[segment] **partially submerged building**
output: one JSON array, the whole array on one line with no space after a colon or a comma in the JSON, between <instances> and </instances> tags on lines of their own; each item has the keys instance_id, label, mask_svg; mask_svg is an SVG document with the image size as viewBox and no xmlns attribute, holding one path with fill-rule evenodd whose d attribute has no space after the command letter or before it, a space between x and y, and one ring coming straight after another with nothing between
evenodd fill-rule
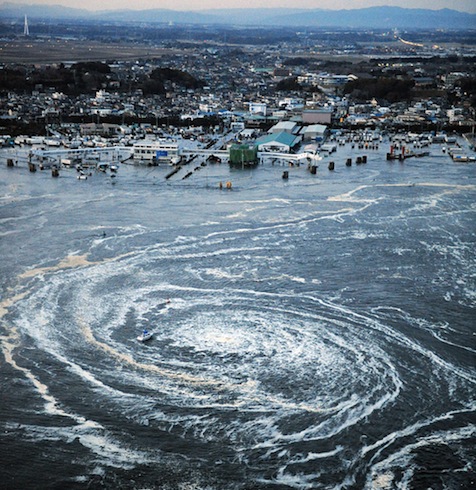
<instances>
[{"instance_id":1,"label":"partially submerged building","mask_svg":"<svg viewBox=\"0 0 476 490\"><path fill-rule=\"evenodd\" d=\"M133 157L135 161L151 164L156 164L171 163L179 158L179 145L177 141L171 140L160 140L156 141L142 141L133 145Z\"/></svg>"},{"instance_id":2,"label":"partially submerged building","mask_svg":"<svg viewBox=\"0 0 476 490\"><path fill-rule=\"evenodd\" d=\"M250 166L258 164L258 150L256 144L235 144L230 147L229 154L229 161L231 165L236 166Z\"/></svg>"},{"instance_id":3,"label":"partially submerged building","mask_svg":"<svg viewBox=\"0 0 476 490\"><path fill-rule=\"evenodd\" d=\"M269 134L257 139L256 144L258 148L258 151L263 152L290 153L293 150L300 144L301 138L292 134L282 131L284 132Z\"/></svg>"},{"instance_id":4,"label":"partially submerged building","mask_svg":"<svg viewBox=\"0 0 476 490\"><path fill-rule=\"evenodd\" d=\"M327 131L327 126L320 124L312 124L314 125L305 126L302 131L303 141L322 141L325 139Z\"/></svg>"}]
</instances>

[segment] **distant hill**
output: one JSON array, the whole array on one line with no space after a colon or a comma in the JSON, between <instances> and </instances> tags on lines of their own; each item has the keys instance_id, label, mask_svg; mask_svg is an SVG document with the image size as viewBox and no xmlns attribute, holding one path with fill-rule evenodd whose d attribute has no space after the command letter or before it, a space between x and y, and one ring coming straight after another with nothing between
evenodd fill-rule
<instances>
[{"instance_id":1,"label":"distant hill","mask_svg":"<svg viewBox=\"0 0 476 490\"><path fill-rule=\"evenodd\" d=\"M362 28L419 28L426 29L430 28L441 29L476 29L476 15L448 9L437 10L421 9L410 9L395 7L381 7L347 10L315 10L304 13L291 14L287 18L287 25L301 26L305 25Z\"/></svg>"},{"instance_id":2,"label":"distant hill","mask_svg":"<svg viewBox=\"0 0 476 490\"><path fill-rule=\"evenodd\" d=\"M135 22L147 22L183 24L220 24L223 22L212 14L193 11L178 11L163 9L149 9L147 10L129 10L105 11L92 14L92 18L97 20L112 21Z\"/></svg>"},{"instance_id":3,"label":"distant hill","mask_svg":"<svg viewBox=\"0 0 476 490\"><path fill-rule=\"evenodd\" d=\"M219 9L196 11L178 11L162 9L136 10L113 10L97 12L59 6L43 6L12 3L2 3L0 7L0 18L17 22L26 15L32 20L37 19L50 20L72 19L98 21L163 23L186 24L207 24L253 26L334 27L345 28L371 28L460 29L476 29L476 14L472 14L448 9L437 10L390 7L385 6L360 9L334 10L314 9L273 8L265 9Z\"/></svg>"},{"instance_id":4,"label":"distant hill","mask_svg":"<svg viewBox=\"0 0 476 490\"><path fill-rule=\"evenodd\" d=\"M91 16L91 11L83 9L65 7L58 5L53 6L35 5L12 3L2 3L0 6L0 18L14 20L23 19L24 15L26 15L30 18L44 19L83 18L87 18Z\"/></svg>"}]
</instances>

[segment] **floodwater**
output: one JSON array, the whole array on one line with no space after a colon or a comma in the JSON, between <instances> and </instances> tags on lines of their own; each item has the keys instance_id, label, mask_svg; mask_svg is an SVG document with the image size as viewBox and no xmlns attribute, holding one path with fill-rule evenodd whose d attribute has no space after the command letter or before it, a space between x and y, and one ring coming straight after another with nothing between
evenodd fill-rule
<instances>
[{"instance_id":1,"label":"floodwater","mask_svg":"<svg viewBox=\"0 0 476 490\"><path fill-rule=\"evenodd\" d=\"M1 348L0 459L2 488L321 489L469 488L475 482L476 216L476 164L454 164L438 145L430 147L430 156L393 162L385 161L386 141L376 150L366 150L367 164L346 166L345 160L365 153L348 145L321 161L316 176L302 166L261 165L253 169L233 169L224 164L206 165L182 181L183 171L166 181L169 168L121 165L116 176L95 172L86 180L77 180L75 170L62 170L58 179L47 170L30 173L25 165L7 169L5 152L0 161L0 342ZM136 338L145 327L155 336L142 344ZM333 173L326 168L329 159L336 163ZM289 180L282 180L283 170L289 170Z\"/></svg>"}]
</instances>

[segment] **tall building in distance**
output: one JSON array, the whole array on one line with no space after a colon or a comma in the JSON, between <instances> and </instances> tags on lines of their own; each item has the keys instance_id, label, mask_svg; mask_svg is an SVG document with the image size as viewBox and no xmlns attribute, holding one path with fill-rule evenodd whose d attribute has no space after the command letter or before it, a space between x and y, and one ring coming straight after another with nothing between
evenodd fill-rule
<instances>
[{"instance_id":1,"label":"tall building in distance","mask_svg":"<svg viewBox=\"0 0 476 490\"><path fill-rule=\"evenodd\" d=\"M24 36L29 36L29 29L28 24L27 15L25 15L24 20Z\"/></svg>"}]
</instances>

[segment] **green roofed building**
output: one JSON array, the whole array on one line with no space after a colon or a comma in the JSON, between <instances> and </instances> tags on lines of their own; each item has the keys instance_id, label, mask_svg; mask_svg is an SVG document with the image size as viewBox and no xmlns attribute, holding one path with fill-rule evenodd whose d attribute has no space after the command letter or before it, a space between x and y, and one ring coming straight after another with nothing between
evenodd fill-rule
<instances>
[{"instance_id":1,"label":"green roofed building","mask_svg":"<svg viewBox=\"0 0 476 490\"><path fill-rule=\"evenodd\" d=\"M235 144L230 147L229 160L231 164L237 166L248 166L258 164L257 146L253 144Z\"/></svg>"}]
</instances>

